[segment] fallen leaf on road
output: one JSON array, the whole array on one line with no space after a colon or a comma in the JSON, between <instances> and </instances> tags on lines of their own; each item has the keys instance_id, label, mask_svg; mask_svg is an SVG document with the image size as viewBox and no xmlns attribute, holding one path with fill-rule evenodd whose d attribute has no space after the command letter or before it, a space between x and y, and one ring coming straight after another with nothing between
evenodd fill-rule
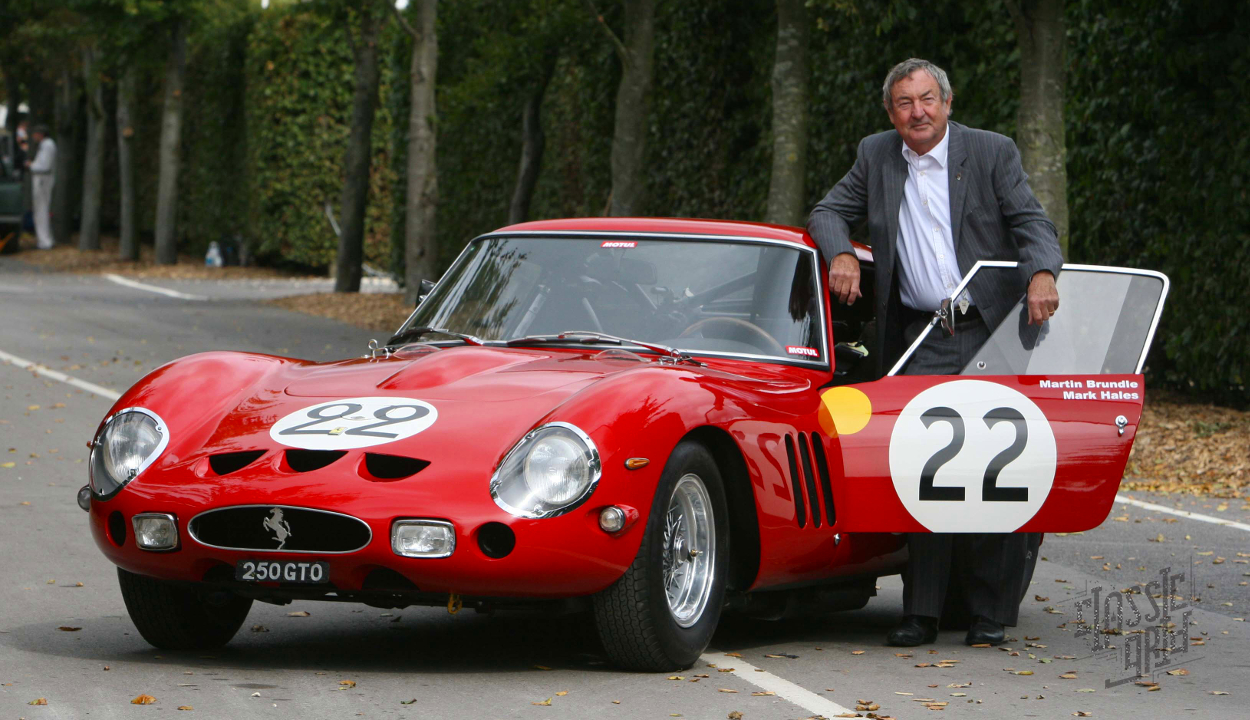
<instances>
[{"instance_id":1,"label":"fallen leaf on road","mask_svg":"<svg viewBox=\"0 0 1250 720\"><path fill-rule=\"evenodd\" d=\"M539 670L548 671L552 670L552 668L547 666L541 665L533 665L532 667Z\"/></svg>"},{"instance_id":2,"label":"fallen leaf on road","mask_svg":"<svg viewBox=\"0 0 1250 720\"><path fill-rule=\"evenodd\" d=\"M727 716L728 720L742 720L743 716L740 711L731 711Z\"/></svg>"},{"instance_id":3,"label":"fallen leaf on road","mask_svg":"<svg viewBox=\"0 0 1250 720\"><path fill-rule=\"evenodd\" d=\"M402 705L409 705L414 704L417 700L414 698L407 701L400 701L401 706Z\"/></svg>"},{"instance_id":4,"label":"fallen leaf on road","mask_svg":"<svg viewBox=\"0 0 1250 720\"><path fill-rule=\"evenodd\" d=\"M753 691L752 696L774 696L777 694L773 691L759 691L754 693Z\"/></svg>"},{"instance_id":5,"label":"fallen leaf on road","mask_svg":"<svg viewBox=\"0 0 1250 720\"><path fill-rule=\"evenodd\" d=\"M1033 671L1029 670L1022 670L1020 671L1012 671L1012 674L1024 676L1033 675Z\"/></svg>"},{"instance_id":6,"label":"fallen leaf on road","mask_svg":"<svg viewBox=\"0 0 1250 720\"><path fill-rule=\"evenodd\" d=\"M140 694L131 700L129 704L144 705L156 704L157 700L155 697L145 694Z\"/></svg>"},{"instance_id":7,"label":"fallen leaf on road","mask_svg":"<svg viewBox=\"0 0 1250 720\"><path fill-rule=\"evenodd\" d=\"M953 697L966 697L967 693L958 692L956 693L951 693L952 698Z\"/></svg>"},{"instance_id":8,"label":"fallen leaf on road","mask_svg":"<svg viewBox=\"0 0 1250 720\"><path fill-rule=\"evenodd\" d=\"M343 680L339 682L339 685L344 687L351 688L356 686L356 682L351 680Z\"/></svg>"},{"instance_id":9,"label":"fallen leaf on road","mask_svg":"<svg viewBox=\"0 0 1250 720\"><path fill-rule=\"evenodd\" d=\"M744 657L739 653L735 652L728 652L723 654L726 656L731 657L741 658Z\"/></svg>"},{"instance_id":10,"label":"fallen leaf on road","mask_svg":"<svg viewBox=\"0 0 1250 720\"><path fill-rule=\"evenodd\" d=\"M1045 602L1049 601L1049 597L1045 597L1040 595L1035 595L1035 601L1040 602Z\"/></svg>"},{"instance_id":11,"label":"fallen leaf on road","mask_svg":"<svg viewBox=\"0 0 1250 720\"><path fill-rule=\"evenodd\" d=\"M293 612L288 612L287 615L289 617L309 617L310 613L307 611L295 611Z\"/></svg>"},{"instance_id":12,"label":"fallen leaf on road","mask_svg":"<svg viewBox=\"0 0 1250 720\"><path fill-rule=\"evenodd\" d=\"M1078 676L1074 673L1066 673L1059 675L1059 678L1069 680L1073 679L1077 679Z\"/></svg>"},{"instance_id":13,"label":"fallen leaf on road","mask_svg":"<svg viewBox=\"0 0 1250 720\"><path fill-rule=\"evenodd\" d=\"M1184 676L1189 674L1188 669L1179 669L1175 670L1167 671L1166 674L1176 676Z\"/></svg>"},{"instance_id":14,"label":"fallen leaf on road","mask_svg":"<svg viewBox=\"0 0 1250 720\"><path fill-rule=\"evenodd\" d=\"M7 463L0 464L0 468L4 468L8 469L13 468L17 465L16 464L15 462L5 462Z\"/></svg>"},{"instance_id":15,"label":"fallen leaf on road","mask_svg":"<svg viewBox=\"0 0 1250 720\"><path fill-rule=\"evenodd\" d=\"M727 673L732 672L736 669L734 668L717 668L718 672L721 673Z\"/></svg>"},{"instance_id":16,"label":"fallen leaf on road","mask_svg":"<svg viewBox=\"0 0 1250 720\"><path fill-rule=\"evenodd\" d=\"M61 631L70 632L80 631L82 629L81 627L63 626L59 626L57 629Z\"/></svg>"},{"instance_id":17,"label":"fallen leaf on road","mask_svg":"<svg viewBox=\"0 0 1250 720\"><path fill-rule=\"evenodd\" d=\"M861 650L857 650L855 651L851 651L852 656L853 655L861 655L865 653L865 651Z\"/></svg>"},{"instance_id":18,"label":"fallen leaf on road","mask_svg":"<svg viewBox=\"0 0 1250 720\"><path fill-rule=\"evenodd\" d=\"M1079 689L1075 692L1084 693L1092 693L1096 692L1096 690L1092 688L1081 688L1083 689Z\"/></svg>"},{"instance_id":19,"label":"fallen leaf on road","mask_svg":"<svg viewBox=\"0 0 1250 720\"><path fill-rule=\"evenodd\" d=\"M190 711L194 710L193 706L185 705L183 706L179 706L176 710L183 711Z\"/></svg>"},{"instance_id":20,"label":"fallen leaf on road","mask_svg":"<svg viewBox=\"0 0 1250 720\"><path fill-rule=\"evenodd\" d=\"M28 702L28 705L37 706L46 706L48 703L47 699L42 697Z\"/></svg>"},{"instance_id":21,"label":"fallen leaf on road","mask_svg":"<svg viewBox=\"0 0 1250 720\"><path fill-rule=\"evenodd\" d=\"M561 697L568 695L569 691L559 691L554 694Z\"/></svg>"},{"instance_id":22,"label":"fallen leaf on road","mask_svg":"<svg viewBox=\"0 0 1250 720\"><path fill-rule=\"evenodd\" d=\"M685 679L685 677L683 676L678 676L674 675L676 676L669 676L665 679L672 681L680 681Z\"/></svg>"},{"instance_id":23,"label":"fallen leaf on road","mask_svg":"<svg viewBox=\"0 0 1250 720\"><path fill-rule=\"evenodd\" d=\"M1077 711L1071 714L1077 717L1092 717L1092 713L1087 711Z\"/></svg>"},{"instance_id":24,"label":"fallen leaf on road","mask_svg":"<svg viewBox=\"0 0 1250 720\"><path fill-rule=\"evenodd\" d=\"M989 648L993 646L988 643L977 643L970 646L976 648Z\"/></svg>"},{"instance_id":25,"label":"fallen leaf on road","mask_svg":"<svg viewBox=\"0 0 1250 720\"><path fill-rule=\"evenodd\" d=\"M718 691L722 693L737 693L738 691L733 689L723 688L719 688Z\"/></svg>"},{"instance_id":26,"label":"fallen leaf on road","mask_svg":"<svg viewBox=\"0 0 1250 720\"><path fill-rule=\"evenodd\" d=\"M1223 691L1211 691L1211 694L1216 695L1226 696L1230 694L1230 693Z\"/></svg>"},{"instance_id":27,"label":"fallen leaf on road","mask_svg":"<svg viewBox=\"0 0 1250 720\"><path fill-rule=\"evenodd\" d=\"M1148 540L1154 542L1162 543L1166 541L1166 537L1161 533L1156 536L1158 537Z\"/></svg>"},{"instance_id":28,"label":"fallen leaf on road","mask_svg":"<svg viewBox=\"0 0 1250 720\"><path fill-rule=\"evenodd\" d=\"M269 629L263 625L258 624L251 627L251 632L258 633L262 633L269 632Z\"/></svg>"},{"instance_id":29,"label":"fallen leaf on road","mask_svg":"<svg viewBox=\"0 0 1250 720\"><path fill-rule=\"evenodd\" d=\"M552 706L552 698L550 697L545 700L540 702L535 701L530 704L537 706Z\"/></svg>"}]
</instances>

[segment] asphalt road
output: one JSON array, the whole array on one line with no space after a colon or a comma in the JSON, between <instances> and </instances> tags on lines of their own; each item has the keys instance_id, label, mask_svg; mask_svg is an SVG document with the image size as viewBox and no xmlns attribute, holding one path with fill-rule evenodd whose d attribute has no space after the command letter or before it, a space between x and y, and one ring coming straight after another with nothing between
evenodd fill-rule
<instances>
[{"instance_id":1,"label":"asphalt road","mask_svg":"<svg viewBox=\"0 0 1250 720\"><path fill-rule=\"evenodd\" d=\"M1046 537L1031 593L1006 649L968 649L959 632L943 632L937 644L905 652L881 644L901 607L898 577L881 579L879 594L864 610L773 622L726 618L702 663L680 675L622 673L607 666L585 625L575 619L447 613L444 609L379 610L362 606L304 602L282 607L256 603L242 632L224 650L206 653L161 653L141 640L125 612L113 568L94 547L73 494L86 481L86 442L112 401L74 385L0 361L0 718L166 717L185 706L192 717L629 718L805 718L878 705L872 712L902 718L929 716L924 700L948 703L941 712L958 716L1068 718L1081 711L1096 717L1189 715L1244 716L1250 676L1250 591L1250 531L1118 503L1105 524L1085 533ZM118 392L169 359L208 349L234 349L330 359L362 354L372 333L259 304L257 299L308 290L304 283L150 283L169 290L210 300L187 300L94 277L36 273L12 259L0 259L0 352ZM1162 569L1186 574L1180 592L1189 611L1189 648L1172 652L1168 669L1188 674L1154 675L1162 689L1108 684L1125 677L1124 652L1136 636L1077 635L1077 602L1154 580ZM1134 499L1250 525L1248 504L1129 493ZM157 698L151 707L130 704L141 693ZM1100 637L1115 647L1094 654L1092 641ZM1184 609L1170 618L1182 629ZM1144 594L1131 596L1148 612Z\"/></svg>"}]
</instances>

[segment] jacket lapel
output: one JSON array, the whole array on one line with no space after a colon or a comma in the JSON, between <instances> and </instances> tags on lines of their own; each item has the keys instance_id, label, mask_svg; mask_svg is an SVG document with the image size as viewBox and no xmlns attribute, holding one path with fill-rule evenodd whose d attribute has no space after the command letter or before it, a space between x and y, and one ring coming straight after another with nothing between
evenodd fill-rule
<instances>
[{"instance_id":1,"label":"jacket lapel","mask_svg":"<svg viewBox=\"0 0 1250 720\"><path fill-rule=\"evenodd\" d=\"M966 174L963 167L967 156L962 126L952 122L947 125L951 134L948 149L948 160L947 164L952 242L958 256L962 224L963 210L968 182L964 178Z\"/></svg>"},{"instance_id":2,"label":"jacket lapel","mask_svg":"<svg viewBox=\"0 0 1250 720\"><path fill-rule=\"evenodd\" d=\"M906 160L902 156L902 138L896 134L895 141L889 145L882 175L883 185L884 209L886 214L887 246L891 263L896 252L899 230L899 214L908 172Z\"/></svg>"}]
</instances>

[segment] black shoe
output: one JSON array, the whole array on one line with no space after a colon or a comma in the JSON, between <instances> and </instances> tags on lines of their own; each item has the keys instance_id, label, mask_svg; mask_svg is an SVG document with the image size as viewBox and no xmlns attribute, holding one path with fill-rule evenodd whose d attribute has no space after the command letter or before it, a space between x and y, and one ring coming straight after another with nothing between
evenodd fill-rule
<instances>
[{"instance_id":1,"label":"black shoe","mask_svg":"<svg viewBox=\"0 0 1250 720\"><path fill-rule=\"evenodd\" d=\"M937 618L914 615L909 615L887 635L887 644L893 646L911 647L935 642L937 636Z\"/></svg>"},{"instance_id":2,"label":"black shoe","mask_svg":"<svg viewBox=\"0 0 1250 720\"><path fill-rule=\"evenodd\" d=\"M966 645L988 644L994 646L1001 644L1004 640L1005 635L1003 625L989 618L979 615L974 617L970 628L965 639Z\"/></svg>"}]
</instances>

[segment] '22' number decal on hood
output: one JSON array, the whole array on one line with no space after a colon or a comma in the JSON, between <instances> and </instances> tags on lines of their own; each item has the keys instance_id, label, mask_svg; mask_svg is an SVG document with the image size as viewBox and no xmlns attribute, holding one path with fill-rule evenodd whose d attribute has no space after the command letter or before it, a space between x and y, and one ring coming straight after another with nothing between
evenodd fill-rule
<instances>
[{"instance_id":1,"label":"'22' number decal on hood","mask_svg":"<svg viewBox=\"0 0 1250 720\"><path fill-rule=\"evenodd\" d=\"M315 450L344 450L374 446L410 437L430 427L437 420L437 409L428 403L411 398L393 397L358 397L325 402L307 407L285 416L271 427L270 436L276 442L293 447Z\"/></svg>"},{"instance_id":2,"label":"'22' number decal on hood","mask_svg":"<svg viewBox=\"0 0 1250 720\"><path fill-rule=\"evenodd\" d=\"M1052 487L1057 467L1057 445L1048 419L1030 398L1005 385L977 380L960 380L935 385L918 394L903 408L891 434L889 456L891 475L896 493L910 514L932 532L1011 532L1027 523L1043 505Z\"/></svg>"}]
</instances>

